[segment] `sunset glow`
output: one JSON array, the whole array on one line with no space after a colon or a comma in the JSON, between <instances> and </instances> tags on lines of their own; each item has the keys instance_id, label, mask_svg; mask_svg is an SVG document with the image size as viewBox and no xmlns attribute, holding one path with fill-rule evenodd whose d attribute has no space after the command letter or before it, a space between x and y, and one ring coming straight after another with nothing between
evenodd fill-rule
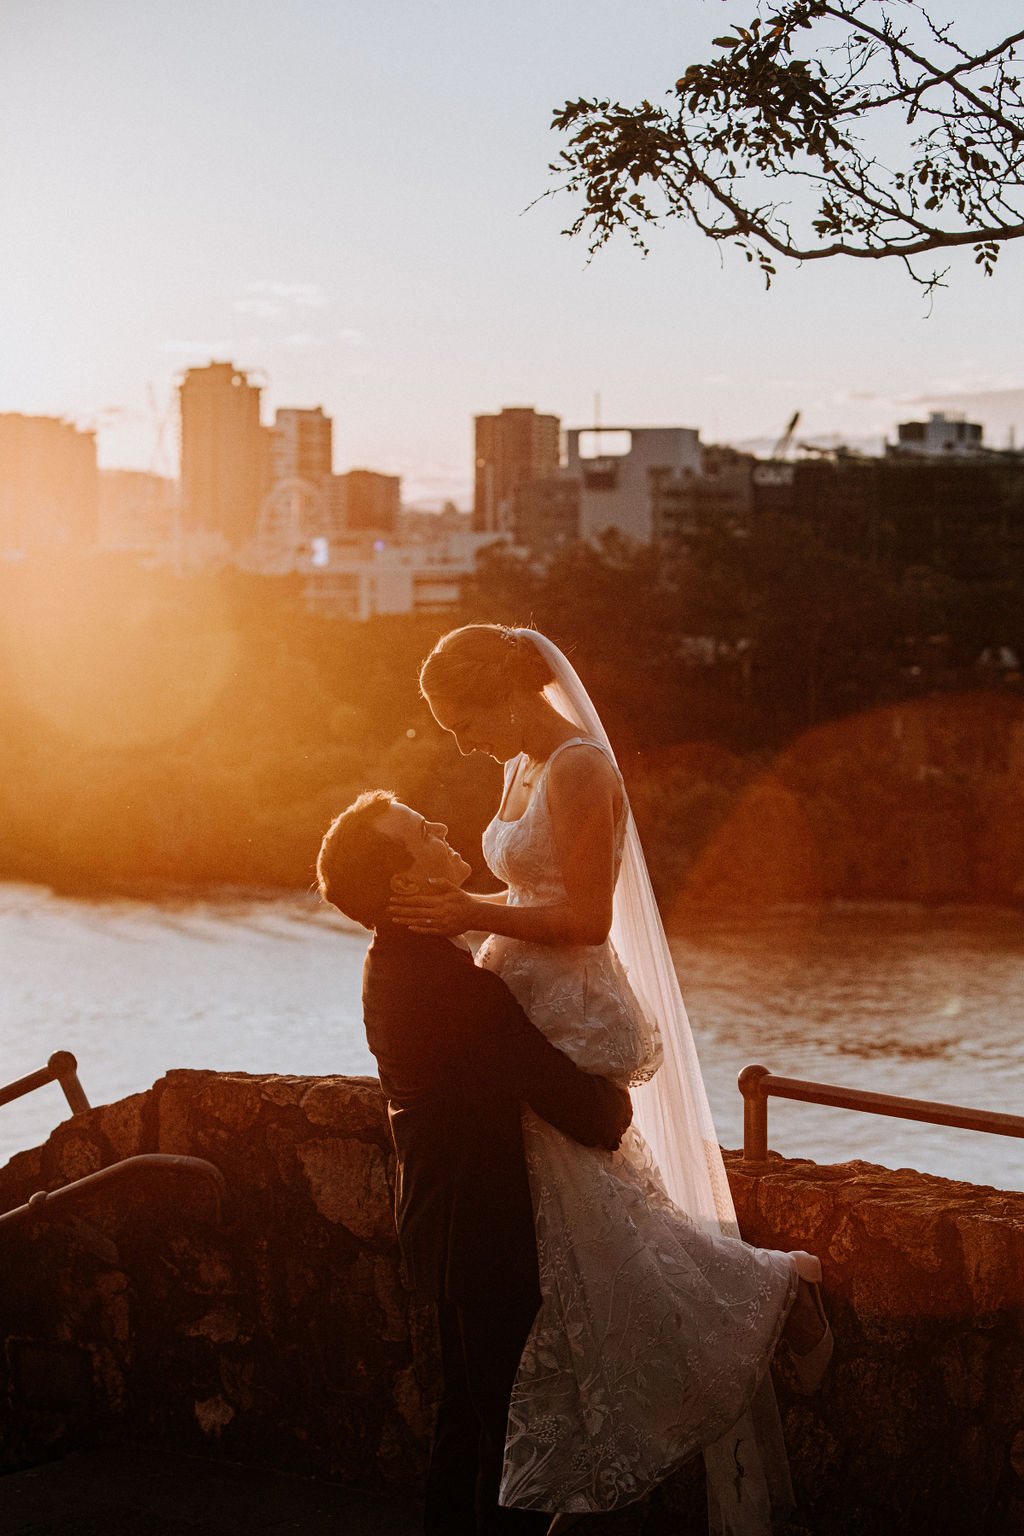
<instances>
[{"instance_id":1,"label":"sunset glow","mask_svg":"<svg viewBox=\"0 0 1024 1536\"><path fill-rule=\"evenodd\" d=\"M655 98L729 21L746 19L747 4L654 2L634 16L608 0L551 9L534 0L503 10L458 0L440 10L403 1L384 8L303 0L285 9L262 0L133 6L126 0L11 0L0 13L0 124L10 151L5 162L0 268L8 300L0 332L0 410L60 415L97 430L100 463L177 473L176 381L183 369L226 358L266 378L265 408L322 405L336 421L336 468L367 466L404 476L407 500L435 505L450 495L468 505L473 413L524 403L559 415L567 426L592 426L597 394L607 423L692 425L706 441L775 440L797 407L805 435L878 443L903 418L928 407L962 409L985 424L994 447L1024 436L1018 251L1008 249L993 281L978 275L968 254L953 260L953 285L926 320L921 296L896 267L850 263L783 272L769 295L741 259L677 228L656 239L646 262L623 244L587 263L585 247L560 235L572 212L561 199L541 200L559 144L548 128L552 108L579 92ZM984 8L986 27L1016 8L1001 0Z\"/></svg>"}]
</instances>

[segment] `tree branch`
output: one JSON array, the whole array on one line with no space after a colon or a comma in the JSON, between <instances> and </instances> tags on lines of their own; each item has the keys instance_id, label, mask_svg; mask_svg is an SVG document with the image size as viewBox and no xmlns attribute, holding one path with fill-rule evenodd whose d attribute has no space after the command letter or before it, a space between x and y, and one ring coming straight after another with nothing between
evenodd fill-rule
<instances>
[{"instance_id":1,"label":"tree branch","mask_svg":"<svg viewBox=\"0 0 1024 1536\"><path fill-rule=\"evenodd\" d=\"M906 0L900 14L923 19L934 41L957 56L952 64L929 57L912 42L907 27L895 28L885 0L874 0L882 16L877 24L863 17L863 0L777 0L774 13L715 41L721 52L708 63L690 66L675 84L679 107L674 116L647 101L632 109L605 101L566 102L553 125L573 135L554 168L567 178L563 189L583 195L584 204L571 232L592 226L592 252L621 227L643 248L642 227L667 217L684 217L715 241L736 240L771 280L774 256L802 262L844 256L860 259L908 258L969 244L988 273L1005 243L1024 236L1024 109L1020 80L1006 68L1024 30L976 53L960 46L950 24L938 27L918 0ZM920 117L931 122L923 136L906 138L894 167L883 167L853 136L898 108L908 129ZM758 180L814 184L820 197L816 213L801 214L807 233L780 211L789 199L752 200L741 183L752 172ZM796 56L796 37L822 23L848 29L844 44L828 40L804 59ZM650 207L644 187L657 187L666 199L664 213ZM695 190L711 204L711 217L697 206Z\"/></svg>"}]
</instances>

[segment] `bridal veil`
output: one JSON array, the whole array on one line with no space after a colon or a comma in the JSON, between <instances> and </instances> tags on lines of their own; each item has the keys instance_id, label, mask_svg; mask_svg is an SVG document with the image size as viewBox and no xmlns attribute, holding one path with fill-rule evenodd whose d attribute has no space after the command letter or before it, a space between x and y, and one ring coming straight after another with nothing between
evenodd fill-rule
<instances>
[{"instance_id":1,"label":"bridal veil","mask_svg":"<svg viewBox=\"0 0 1024 1536\"><path fill-rule=\"evenodd\" d=\"M620 875L615 889L611 938L641 1005L660 1029L664 1048L664 1064L651 1080L633 1090L635 1120L659 1167L664 1185L672 1201L709 1232L738 1237L736 1216L689 1023L633 816L629 811ZM766 1379L746 1416L720 1441L704 1450L709 1500L709 1522L712 1536L763 1536L793 1510L787 1460L770 1380ZM554 679L543 691L552 706L615 757L598 713L569 660L549 639L533 629L512 631L517 643L533 643L550 666Z\"/></svg>"}]
</instances>

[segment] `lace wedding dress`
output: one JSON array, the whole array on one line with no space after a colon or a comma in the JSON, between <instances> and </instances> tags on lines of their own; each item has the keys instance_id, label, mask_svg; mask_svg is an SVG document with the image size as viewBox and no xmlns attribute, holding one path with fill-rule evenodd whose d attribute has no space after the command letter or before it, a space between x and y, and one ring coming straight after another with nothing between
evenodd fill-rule
<instances>
[{"instance_id":1,"label":"lace wedding dress","mask_svg":"<svg viewBox=\"0 0 1024 1536\"><path fill-rule=\"evenodd\" d=\"M616 1153L581 1147L526 1110L524 1138L535 1213L542 1302L522 1359L511 1401L501 1502L515 1507L576 1512L611 1510L634 1502L700 1448L717 1457L718 1502L743 1506L744 1465L737 1449L755 1435L723 1439L748 1409L764 1377L797 1286L796 1269L788 1254L752 1248L692 1217L669 1198L646 1141L632 1127ZM645 1082L658 1070L662 1049L657 1026L647 1020L610 940L600 946L567 947L526 943L492 935L478 954L478 963L499 972L536 1026L581 1067L632 1085ZM547 803L546 775L560 752L606 746L579 736L551 754L522 819L490 822L483 839L488 866L509 886L509 904L547 904L565 899ZM742 1517L720 1529L769 1529L768 1499L747 1497ZM616 836L620 856L628 810L625 803ZM506 790L516 769L515 761L507 767Z\"/></svg>"}]
</instances>

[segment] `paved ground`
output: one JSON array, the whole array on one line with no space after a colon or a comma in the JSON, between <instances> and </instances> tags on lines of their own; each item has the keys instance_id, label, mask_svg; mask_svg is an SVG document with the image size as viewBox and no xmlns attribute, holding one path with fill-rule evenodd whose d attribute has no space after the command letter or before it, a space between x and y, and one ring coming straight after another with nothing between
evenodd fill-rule
<instances>
[{"instance_id":1,"label":"paved ground","mask_svg":"<svg viewBox=\"0 0 1024 1536\"><path fill-rule=\"evenodd\" d=\"M406 1497L363 1494L333 1485L141 1449L120 1447L74 1452L58 1461L0 1478L0 1531L5 1536L263 1536L421 1536L420 1504Z\"/></svg>"}]
</instances>

